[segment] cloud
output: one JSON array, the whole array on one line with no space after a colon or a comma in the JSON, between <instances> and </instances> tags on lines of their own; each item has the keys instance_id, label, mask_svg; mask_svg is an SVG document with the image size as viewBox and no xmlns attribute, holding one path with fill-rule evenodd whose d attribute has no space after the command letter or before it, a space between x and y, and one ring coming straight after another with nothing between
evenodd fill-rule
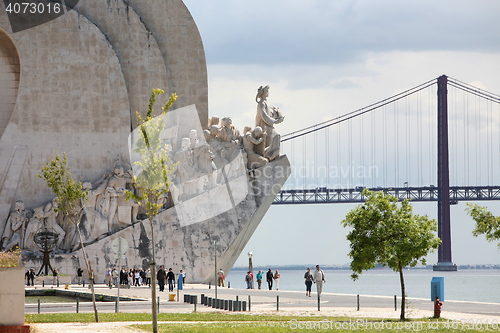
<instances>
[{"instance_id":1,"label":"cloud","mask_svg":"<svg viewBox=\"0 0 500 333\"><path fill-rule=\"evenodd\" d=\"M203 1L185 0L186 4L191 11L204 38L208 64L257 64L264 65L313 64L344 65L363 61L363 55L368 52L413 51L467 51L500 52L500 23L496 16L500 11L500 2L493 0L468 1L464 0L446 0L442 1L420 0L405 1L393 0L357 0L332 1L320 0L298 1L283 0L242 2L227 0L207 0Z\"/></svg>"}]
</instances>

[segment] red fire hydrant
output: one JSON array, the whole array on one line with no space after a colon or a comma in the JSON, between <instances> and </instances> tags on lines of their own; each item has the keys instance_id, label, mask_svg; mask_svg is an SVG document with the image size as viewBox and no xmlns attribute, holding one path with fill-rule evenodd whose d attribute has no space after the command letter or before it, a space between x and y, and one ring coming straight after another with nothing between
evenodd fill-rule
<instances>
[{"instance_id":1,"label":"red fire hydrant","mask_svg":"<svg viewBox=\"0 0 500 333\"><path fill-rule=\"evenodd\" d=\"M434 302L434 318L440 318L442 303L437 296Z\"/></svg>"}]
</instances>

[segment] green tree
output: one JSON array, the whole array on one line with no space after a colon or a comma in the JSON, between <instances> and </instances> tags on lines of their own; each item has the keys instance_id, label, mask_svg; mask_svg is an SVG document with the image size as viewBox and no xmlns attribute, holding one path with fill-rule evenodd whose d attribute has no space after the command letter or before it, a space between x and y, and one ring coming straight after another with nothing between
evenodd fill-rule
<instances>
[{"instance_id":1,"label":"green tree","mask_svg":"<svg viewBox=\"0 0 500 333\"><path fill-rule=\"evenodd\" d=\"M73 179L68 163L65 152L62 159L58 154L45 165L42 168L42 173L37 176L44 179L48 186L55 194L57 203L56 212L60 212L69 222L75 225L87 270L90 278L90 285L96 323L99 319L95 298L94 283L93 278L93 272L84 245L79 225L82 217L84 204L87 199L88 192L83 187L82 183Z\"/></svg>"},{"instance_id":2,"label":"green tree","mask_svg":"<svg viewBox=\"0 0 500 333\"><path fill-rule=\"evenodd\" d=\"M152 281L151 295L152 299L152 312L153 332L158 333L157 315L156 292L156 276L154 222L154 218L159 212L162 206L162 198L168 193L170 184L169 175L174 171L174 166L167 154L168 150L168 146L162 143L161 133L165 127L164 118L168 110L175 101L177 97L175 93L171 95L169 99L162 108L162 112L157 116L154 115L154 106L156 102L156 97L164 93L162 89L153 89L150 98L147 112L144 119L136 112L139 121L138 134L133 143L133 151L139 155L141 158L133 163L140 172L134 172L133 180L135 191L126 191L127 198L134 200L144 207L151 226L151 257L150 266Z\"/></svg>"},{"instance_id":3,"label":"green tree","mask_svg":"<svg viewBox=\"0 0 500 333\"><path fill-rule=\"evenodd\" d=\"M485 235L486 239L490 242L496 241L500 240L500 217L495 216L485 207L480 206L476 204L467 203L466 211L472 218L476 223L475 228L472 233L476 238L480 235ZM498 245L500 248L500 241Z\"/></svg>"},{"instance_id":4,"label":"green tree","mask_svg":"<svg viewBox=\"0 0 500 333\"><path fill-rule=\"evenodd\" d=\"M350 242L350 250L349 255L352 261L350 266L353 272L352 277L355 281L363 271L374 268L377 264L386 266L399 273L402 297L400 319L405 321L406 295L403 268L408 266L413 267L420 262L425 265L425 256L439 247L440 239L434 234L437 230L437 221L424 216L414 215L410 204L406 199L399 205L396 197L379 192L373 192L366 189L362 192L366 198L366 202L350 211L342 222L343 226L352 228L347 237Z\"/></svg>"}]
</instances>

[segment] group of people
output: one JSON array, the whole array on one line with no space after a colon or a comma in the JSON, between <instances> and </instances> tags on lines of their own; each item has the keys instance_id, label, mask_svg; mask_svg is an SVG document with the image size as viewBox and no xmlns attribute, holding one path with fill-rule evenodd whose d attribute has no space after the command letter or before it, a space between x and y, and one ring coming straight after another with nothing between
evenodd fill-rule
<instances>
[{"instance_id":1,"label":"group of people","mask_svg":"<svg viewBox=\"0 0 500 333\"><path fill-rule=\"evenodd\" d=\"M164 291L165 283L166 281L168 284L169 292L173 291L175 287L175 275L172 269L173 268L169 268L167 272L164 267L165 266L160 266L160 268L157 273L157 282L159 286L159 291L162 292ZM181 269L178 276L178 281L177 288L182 291L182 286L185 282L186 273L182 270Z\"/></svg>"},{"instance_id":2,"label":"group of people","mask_svg":"<svg viewBox=\"0 0 500 333\"><path fill-rule=\"evenodd\" d=\"M318 296L322 294L323 285L326 281L325 274L318 264L315 269L312 273L310 268L308 267L306 272L304 275L306 290L306 296L312 297L311 296L312 283L316 284ZM279 283L281 275L277 269L273 274L273 272L270 268L266 274L266 279L268 286L269 290L273 290L273 283L275 286L275 290L279 290ZM247 285L247 289L253 289L254 276L252 272L248 271L245 277L245 281ZM259 270L255 277L257 282L258 288L260 290L262 286L262 282L264 274L263 270ZM219 276L219 287L220 285L220 273Z\"/></svg>"},{"instance_id":3,"label":"group of people","mask_svg":"<svg viewBox=\"0 0 500 333\"><path fill-rule=\"evenodd\" d=\"M118 285L127 285L139 287L142 286L146 286L151 287L151 270L149 269L135 268L127 269L123 265L119 271L115 268L108 268L105 274L105 283L111 288ZM175 275L171 267L167 272L163 266L161 266L156 273L157 283L161 291L163 291L166 283L169 287L169 291L173 291L176 284L175 279ZM83 270L79 267L77 270L77 283L81 285L83 277ZM179 275L183 281L178 283L178 288L182 290L182 285L185 281L186 273L181 269Z\"/></svg>"},{"instance_id":4,"label":"group of people","mask_svg":"<svg viewBox=\"0 0 500 333\"><path fill-rule=\"evenodd\" d=\"M277 270L273 273L271 269L269 269L266 274L266 282L267 280L269 290L272 290L273 286L274 283L276 290L279 290L280 272ZM252 272L248 271L245 277L245 281L247 285L247 289L254 289L254 276ZM263 277L264 274L262 270L259 270L255 277L259 291L262 287L262 283Z\"/></svg>"},{"instance_id":5,"label":"group of people","mask_svg":"<svg viewBox=\"0 0 500 333\"><path fill-rule=\"evenodd\" d=\"M34 280L36 275L35 270L34 268L30 268L30 269L26 271L25 275L25 279L27 282L27 286L34 286Z\"/></svg>"},{"instance_id":6,"label":"group of people","mask_svg":"<svg viewBox=\"0 0 500 333\"><path fill-rule=\"evenodd\" d=\"M28 286L34 286L34 282L35 278L37 275L35 272L35 268L31 268L25 272L25 278L27 287ZM51 267L53 279L53 285L58 285L59 281L59 273L57 269L52 269Z\"/></svg>"},{"instance_id":7,"label":"group of people","mask_svg":"<svg viewBox=\"0 0 500 333\"><path fill-rule=\"evenodd\" d=\"M322 292L323 284L326 283L325 274L323 270L321 269L319 265L316 265L316 270L312 273L311 274L311 270L308 266L306 273L304 275L305 282L306 288L306 296L312 297L311 296L311 288L313 283L316 284L317 288L318 297L320 296Z\"/></svg>"},{"instance_id":8,"label":"group of people","mask_svg":"<svg viewBox=\"0 0 500 333\"><path fill-rule=\"evenodd\" d=\"M118 285L118 281L122 285L145 286L151 286L151 273L150 269L145 270L141 268L137 269L131 269L127 270L123 265L119 273L116 268L109 268L106 272L106 284L111 287L113 285Z\"/></svg>"}]
</instances>

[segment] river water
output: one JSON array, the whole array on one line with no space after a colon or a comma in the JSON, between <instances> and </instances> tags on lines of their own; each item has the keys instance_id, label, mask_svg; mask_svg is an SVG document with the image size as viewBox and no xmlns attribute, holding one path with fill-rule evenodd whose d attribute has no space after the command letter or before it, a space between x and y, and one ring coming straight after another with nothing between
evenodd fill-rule
<instances>
[{"instance_id":1,"label":"river water","mask_svg":"<svg viewBox=\"0 0 500 333\"><path fill-rule=\"evenodd\" d=\"M430 300L431 284L432 277L444 277L444 292L445 300L471 301L500 303L500 269L474 269L460 270L456 272L436 272L426 269L413 269L404 271L405 286L408 297L422 298ZM400 281L399 274L388 269L374 269L363 273L358 280L354 281L350 278L351 270L327 270L325 272L327 282L324 286L323 292L347 294L372 295L379 295L388 296L401 295ZM281 278L279 284L279 290L305 291L304 276L305 270L286 270L280 269ZM246 270L233 269L226 278L226 282L230 282L232 288L246 288L245 278ZM267 288L264 273L263 288ZM254 269L254 275L258 272ZM316 287L313 285L313 292Z\"/></svg>"}]
</instances>

